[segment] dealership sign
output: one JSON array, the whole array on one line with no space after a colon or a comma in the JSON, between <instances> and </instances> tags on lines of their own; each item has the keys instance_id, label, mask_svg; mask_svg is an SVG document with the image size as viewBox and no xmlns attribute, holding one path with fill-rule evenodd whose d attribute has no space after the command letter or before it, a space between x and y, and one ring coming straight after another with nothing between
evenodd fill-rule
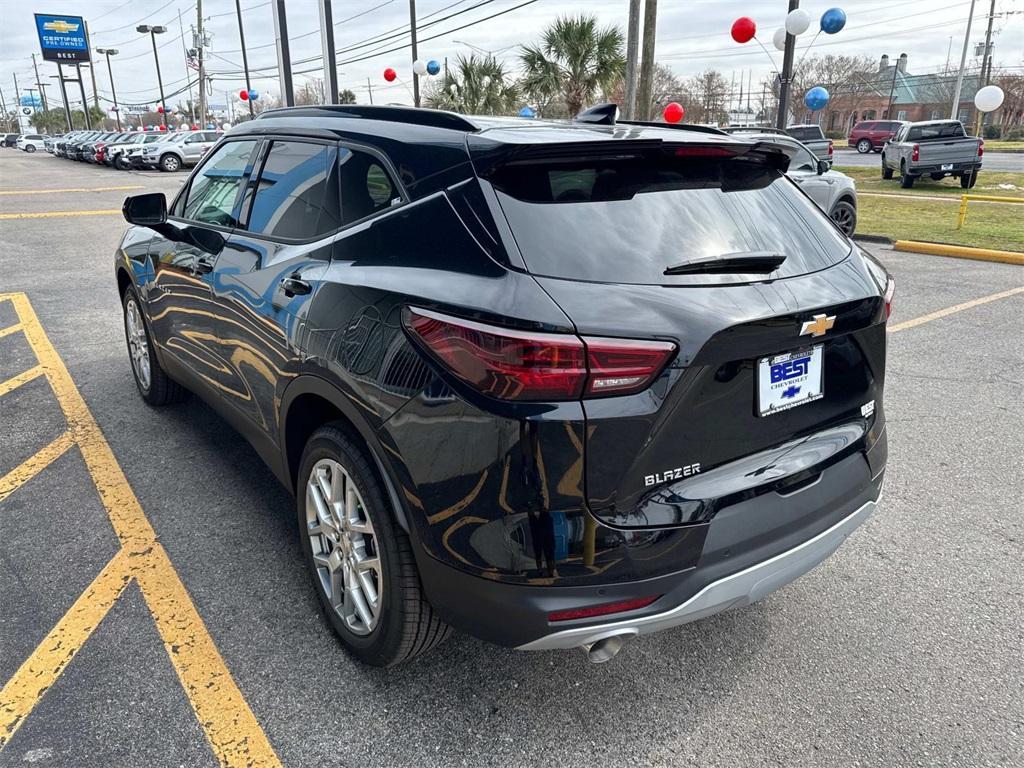
<instances>
[{"instance_id":1,"label":"dealership sign","mask_svg":"<svg viewBox=\"0 0 1024 768\"><path fill-rule=\"evenodd\" d=\"M91 60L86 26L83 17L43 14L36 13L35 18L42 54L44 60L73 63Z\"/></svg>"}]
</instances>

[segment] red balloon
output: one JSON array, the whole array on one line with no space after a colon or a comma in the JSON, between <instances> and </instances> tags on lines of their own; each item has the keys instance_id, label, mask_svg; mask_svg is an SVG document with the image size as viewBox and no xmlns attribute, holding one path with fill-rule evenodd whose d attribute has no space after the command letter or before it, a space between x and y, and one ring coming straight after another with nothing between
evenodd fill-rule
<instances>
[{"instance_id":1,"label":"red balloon","mask_svg":"<svg viewBox=\"0 0 1024 768\"><path fill-rule=\"evenodd\" d=\"M663 113L664 120L668 123L678 123L683 119L685 112L683 107L678 102L672 102L665 106Z\"/></svg>"},{"instance_id":2,"label":"red balloon","mask_svg":"<svg viewBox=\"0 0 1024 768\"><path fill-rule=\"evenodd\" d=\"M165 111L163 106L158 106L157 111L157 112L162 114Z\"/></svg>"},{"instance_id":3,"label":"red balloon","mask_svg":"<svg viewBox=\"0 0 1024 768\"><path fill-rule=\"evenodd\" d=\"M248 100L249 98L248 90L244 89L239 92L239 98L244 101Z\"/></svg>"},{"instance_id":4,"label":"red balloon","mask_svg":"<svg viewBox=\"0 0 1024 768\"><path fill-rule=\"evenodd\" d=\"M738 43L742 44L750 41L756 34L756 24L750 17L739 17L733 24L731 30L731 37Z\"/></svg>"},{"instance_id":5,"label":"red balloon","mask_svg":"<svg viewBox=\"0 0 1024 768\"><path fill-rule=\"evenodd\" d=\"M397 73L394 69L389 67L385 69L383 74L384 78L387 82L394 82L397 78Z\"/></svg>"},{"instance_id":6,"label":"red balloon","mask_svg":"<svg viewBox=\"0 0 1024 768\"><path fill-rule=\"evenodd\" d=\"M159 128L160 131L165 131L167 130L167 126L165 125L160 125Z\"/></svg>"}]
</instances>

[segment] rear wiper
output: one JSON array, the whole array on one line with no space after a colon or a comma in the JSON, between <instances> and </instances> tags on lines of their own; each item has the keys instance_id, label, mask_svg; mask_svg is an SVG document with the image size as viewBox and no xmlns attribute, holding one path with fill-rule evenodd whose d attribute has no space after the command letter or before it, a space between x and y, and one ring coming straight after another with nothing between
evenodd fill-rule
<instances>
[{"instance_id":1,"label":"rear wiper","mask_svg":"<svg viewBox=\"0 0 1024 768\"><path fill-rule=\"evenodd\" d=\"M779 267L786 259L786 254L768 251L750 251L744 252L727 253L717 256L698 259L678 265L666 268L663 274L668 275L699 274L713 274L770 273Z\"/></svg>"}]
</instances>

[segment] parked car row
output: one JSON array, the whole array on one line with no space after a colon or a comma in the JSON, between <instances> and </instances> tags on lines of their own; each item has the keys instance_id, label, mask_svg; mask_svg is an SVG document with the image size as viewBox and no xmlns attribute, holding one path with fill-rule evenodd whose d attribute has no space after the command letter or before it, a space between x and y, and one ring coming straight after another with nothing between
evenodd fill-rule
<instances>
[{"instance_id":1,"label":"parked car row","mask_svg":"<svg viewBox=\"0 0 1024 768\"><path fill-rule=\"evenodd\" d=\"M131 131L126 132L92 131L75 131L45 141L45 150L56 156L90 163L107 165L121 170L138 169L159 170L172 172L195 165L219 139L223 132L212 130L199 131L153 132Z\"/></svg>"}]
</instances>

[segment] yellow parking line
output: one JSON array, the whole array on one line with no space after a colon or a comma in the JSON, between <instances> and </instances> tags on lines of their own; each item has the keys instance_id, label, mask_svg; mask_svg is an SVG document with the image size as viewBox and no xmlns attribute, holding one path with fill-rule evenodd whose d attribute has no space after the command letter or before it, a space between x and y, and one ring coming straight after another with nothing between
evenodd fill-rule
<instances>
[{"instance_id":1,"label":"yellow parking line","mask_svg":"<svg viewBox=\"0 0 1024 768\"><path fill-rule=\"evenodd\" d=\"M0 330L0 338L6 337L8 335L12 334L21 330L21 324L14 324L14 325L1 329Z\"/></svg>"},{"instance_id":2,"label":"yellow parking line","mask_svg":"<svg viewBox=\"0 0 1024 768\"><path fill-rule=\"evenodd\" d=\"M37 365L3 382L0 382L0 397L22 385L36 378L43 373L41 366Z\"/></svg>"},{"instance_id":3,"label":"yellow parking line","mask_svg":"<svg viewBox=\"0 0 1024 768\"><path fill-rule=\"evenodd\" d=\"M281 763L242 695L171 562L144 513L110 447L24 294L0 294L0 300L11 299L27 337L63 411L71 434L77 444L124 551L129 575L136 578L177 674L218 761L224 768L277 766ZM15 708L19 719L9 724L0 719L0 727L17 728L46 690L40 686L31 700L19 697ZM6 685L0 697L0 715L9 704ZM63 649L72 655L81 644ZM76 636L83 643L89 636L80 634ZM3 744L3 734L0 730L0 748Z\"/></svg>"},{"instance_id":4,"label":"yellow parking line","mask_svg":"<svg viewBox=\"0 0 1024 768\"><path fill-rule=\"evenodd\" d=\"M42 696L50 688L109 611L130 581L127 552L122 549L109 562L0 691L0 748L9 741Z\"/></svg>"},{"instance_id":5,"label":"yellow parking line","mask_svg":"<svg viewBox=\"0 0 1024 768\"><path fill-rule=\"evenodd\" d=\"M30 480L65 453L75 443L70 432L64 433L12 470L0 478L0 502L7 498L13 491Z\"/></svg>"},{"instance_id":6,"label":"yellow parking line","mask_svg":"<svg viewBox=\"0 0 1024 768\"><path fill-rule=\"evenodd\" d=\"M91 188L71 188L49 189L17 190L8 190L0 191L0 196L27 195L59 193L85 193L107 191L114 191L144 189L143 185L126 185L122 186L110 186Z\"/></svg>"},{"instance_id":7,"label":"yellow parking line","mask_svg":"<svg viewBox=\"0 0 1024 768\"><path fill-rule=\"evenodd\" d=\"M119 215L123 212L119 209L111 209L107 210L64 211L40 212L0 213L0 220L44 218L61 217L74 217L104 215Z\"/></svg>"},{"instance_id":8,"label":"yellow parking line","mask_svg":"<svg viewBox=\"0 0 1024 768\"><path fill-rule=\"evenodd\" d=\"M1024 287L1017 287L959 304L890 326L888 330L893 333L911 328L981 305L1023 293Z\"/></svg>"}]
</instances>

